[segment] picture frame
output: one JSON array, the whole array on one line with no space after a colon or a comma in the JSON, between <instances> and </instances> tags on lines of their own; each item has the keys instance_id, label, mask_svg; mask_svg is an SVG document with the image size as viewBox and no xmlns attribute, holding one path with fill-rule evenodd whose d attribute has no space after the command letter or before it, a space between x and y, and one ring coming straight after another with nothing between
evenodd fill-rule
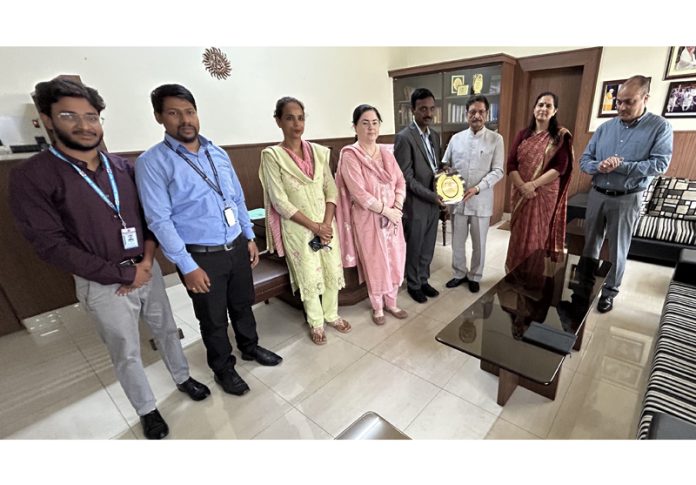
<instances>
[{"instance_id":1,"label":"picture frame","mask_svg":"<svg viewBox=\"0 0 696 485\"><path fill-rule=\"evenodd\" d=\"M599 103L598 118L609 118L617 116L618 113L616 109L616 96L620 87L627 79L618 80L603 81Z\"/></svg>"},{"instance_id":2,"label":"picture frame","mask_svg":"<svg viewBox=\"0 0 696 485\"><path fill-rule=\"evenodd\" d=\"M681 118L696 118L696 79L684 81L676 81L670 82L663 109L662 115L666 118L676 119Z\"/></svg>"},{"instance_id":3,"label":"picture frame","mask_svg":"<svg viewBox=\"0 0 696 485\"><path fill-rule=\"evenodd\" d=\"M621 80L603 81L599 103L598 118L610 118L618 115L616 108L616 97L620 88L626 79ZM648 76L648 82L651 83L651 78Z\"/></svg>"},{"instance_id":4,"label":"picture frame","mask_svg":"<svg viewBox=\"0 0 696 485\"><path fill-rule=\"evenodd\" d=\"M451 94L457 95L458 93L459 88L465 84L465 76L463 75L452 75L451 78Z\"/></svg>"},{"instance_id":5,"label":"picture frame","mask_svg":"<svg viewBox=\"0 0 696 485\"><path fill-rule=\"evenodd\" d=\"M683 78L696 77L696 46L670 46L665 73L664 80L676 79Z\"/></svg>"}]
</instances>

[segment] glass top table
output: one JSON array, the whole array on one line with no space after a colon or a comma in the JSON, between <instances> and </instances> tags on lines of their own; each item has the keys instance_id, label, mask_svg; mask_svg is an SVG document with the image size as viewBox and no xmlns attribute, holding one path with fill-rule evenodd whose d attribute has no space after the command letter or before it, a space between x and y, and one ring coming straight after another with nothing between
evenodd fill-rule
<instances>
[{"instance_id":1,"label":"glass top table","mask_svg":"<svg viewBox=\"0 0 696 485\"><path fill-rule=\"evenodd\" d=\"M504 405L516 387L520 385L554 400L561 366L566 356L522 339L533 321L551 329L576 335L575 350L580 348L586 318L599 294L611 266L610 262L569 254L551 254L542 250L532 254L498 282L438 333L437 341L480 359L481 369L499 375L498 404Z\"/></svg>"}]
</instances>

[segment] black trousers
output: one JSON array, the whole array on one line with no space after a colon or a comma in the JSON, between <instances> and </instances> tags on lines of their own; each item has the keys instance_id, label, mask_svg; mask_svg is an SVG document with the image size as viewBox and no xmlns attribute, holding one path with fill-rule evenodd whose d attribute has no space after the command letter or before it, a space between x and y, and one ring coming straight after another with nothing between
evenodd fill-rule
<instances>
[{"instance_id":1,"label":"black trousers","mask_svg":"<svg viewBox=\"0 0 696 485\"><path fill-rule=\"evenodd\" d=\"M404 219L404 228L406 243L406 259L405 270L408 289L420 289L423 284L427 283L430 276L430 266L434 255L434 251L437 238L437 232L439 220L439 207L433 205L423 214L419 214L417 219Z\"/></svg>"},{"instance_id":2,"label":"black trousers","mask_svg":"<svg viewBox=\"0 0 696 485\"><path fill-rule=\"evenodd\" d=\"M195 314L199 322L202 339L207 351L207 361L210 368L217 373L234 366L236 361L227 332L228 322L228 313L234 332L237 346L242 353L254 352L258 343L256 323L251 306L254 302L255 296L247 242L241 234L234 242L233 250L210 253L191 253L194 260L208 275L211 285L209 293L195 293L187 291L192 300Z\"/></svg>"}]
</instances>

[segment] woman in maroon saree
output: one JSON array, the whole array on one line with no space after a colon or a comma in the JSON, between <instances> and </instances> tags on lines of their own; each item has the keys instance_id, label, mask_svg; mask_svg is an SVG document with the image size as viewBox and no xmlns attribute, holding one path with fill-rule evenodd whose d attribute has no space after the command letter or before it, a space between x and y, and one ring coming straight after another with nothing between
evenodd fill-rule
<instances>
[{"instance_id":1,"label":"woman in maroon saree","mask_svg":"<svg viewBox=\"0 0 696 485\"><path fill-rule=\"evenodd\" d=\"M558 108L558 98L554 93L544 92L537 97L529 126L518 133L509 152L507 164L507 172L511 179L513 187L512 196L511 232L505 268L510 271L536 250L544 249L552 253L561 253L564 249L567 200L567 193L572 171L573 158L572 135L566 128L559 126L556 116Z\"/></svg>"}]
</instances>

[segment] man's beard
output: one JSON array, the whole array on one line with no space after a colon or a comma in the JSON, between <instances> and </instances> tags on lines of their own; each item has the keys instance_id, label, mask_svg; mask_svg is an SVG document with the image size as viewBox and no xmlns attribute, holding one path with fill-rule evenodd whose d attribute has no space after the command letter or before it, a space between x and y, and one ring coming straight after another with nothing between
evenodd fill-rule
<instances>
[{"instance_id":1,"label":"man's beard","mask_svg":"<svg viewBox=\"0 0 696 485\"><path fill-rule=\"evenodd\" d=\"M178 126L177 130L176 139L185 143L190 143L198 139L198 131L195 126L189 125ZM182 134L183 128L193 128L194 134L189 136Z\"/></svg>"},{"instance_id":2,"label":"man's beard","mask_svg":"<svg viewBox=\"0 0 696 485\"><path fill-rule=\"evenodd\" d=\"M68 148L74 150L86 152L91 150L99 146L103 139L103 133L99 136L95 142L86 145L76 141L71 137L71 133L62 130L54 126L54 134L58 140L60 140L63 145Z\"/></svg>"}]
</instances>

